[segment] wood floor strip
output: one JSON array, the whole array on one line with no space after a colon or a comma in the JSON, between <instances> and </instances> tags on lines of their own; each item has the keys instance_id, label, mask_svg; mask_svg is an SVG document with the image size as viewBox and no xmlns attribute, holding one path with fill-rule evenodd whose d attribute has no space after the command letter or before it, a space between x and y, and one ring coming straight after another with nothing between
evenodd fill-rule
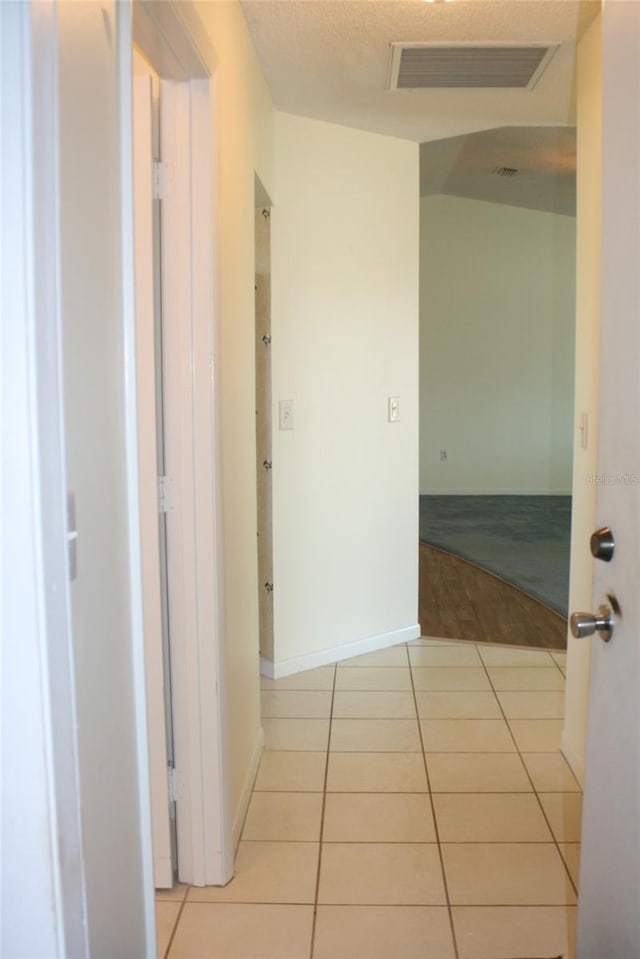
<instances>
[{"instance_id":1,"label":"wood floor strip","mask_svg":"<svg viewBox=\"0 0 640 959\"><path fill-rule=\"evenodd\" d=\"M486 570L441 549L420 543L419 620L423 635L480 642L500 643L558 650L566 649L567 619L523 591Z\"/></svg>"}]
</instances>

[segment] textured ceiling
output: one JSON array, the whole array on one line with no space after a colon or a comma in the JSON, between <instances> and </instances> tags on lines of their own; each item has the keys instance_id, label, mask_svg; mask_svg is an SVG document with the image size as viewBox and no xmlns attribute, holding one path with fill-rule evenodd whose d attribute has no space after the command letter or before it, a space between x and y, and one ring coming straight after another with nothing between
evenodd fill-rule
<instances>
[{"instance_id":1,"label":"textured ceiling","mask_svg":"<svg viewBox=\"0 0 640 959\"><path fill-rule=\"evenodd\" d=\"M450 3L426 3L421 0L240 0L276 109L421 143L421 194L443 193L571 215L575 213L575 57L577 41L600 10L600 0L456 0ZM388 87L391 46L393 42L484 43L537 43L561 45L533 90L445 89L389 92ZM518 175L508 178L495 176L494 169L501 166L518 168Z\"/></svg>"},{"instance_id":2,"label":"textured ceiling","mask_svg":"<svg viewBox=\"0 0 640 959\"><path fill-rule=\"evenodd\" d=\"M518 206L565 215L575 215L576 199L576 150L575 127L504 127L493 130L426 143L420 147L421 195L446 194ZM495 170L501 166L518 170L517 174L508 177L496 175Z\"/></svg>"},{"instance_id":3,"label":"textured ceiling","mask_svg":"<svg viewBox=\"0 0 640 959\"><path fill-rule=\"evenodd\" d=\"M421 0L240 0L276 109L292 113L420 142L458 136L478 131L507 126L561 126L574 124L574 70L576 41L600 9L600 0L456 0L450 3L426 3ZM388 92L387 85L391 43L398 41L560 43L560 48L534 90L429 90Z\"/></svg>"}]
</instances>

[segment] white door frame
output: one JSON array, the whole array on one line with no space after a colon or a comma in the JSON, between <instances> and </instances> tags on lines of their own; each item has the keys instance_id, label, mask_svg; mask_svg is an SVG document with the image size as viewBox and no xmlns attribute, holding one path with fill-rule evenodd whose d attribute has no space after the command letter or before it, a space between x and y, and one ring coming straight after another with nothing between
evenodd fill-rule
<instances>
[{"instance_id":1,"label":"white door frame","mask_svg":"<svg viewBox=\"0 0 640 959\"><path fill-rule=\"evenodd\" d=\"M156 322L154 298L153 157L152 126L152 76L136 74L133 78L133 137L136 330L137 425L138 473L139 477L140 553L142 583L145 668L154 877L155 888L173 887L172 835L170 809L163 638L161 548L157 497L153 495L158 482L156 358Z\"/></svg>"},{"instance_id":2,"label":"white door frame","mask_svg":"<svg viewBox=\"0 0 640 959\"><path fill-rule=\"evenodd\" d=\"M226 884L233 874L233 849L228 797L228 763L224 703L224 590L222 552L221 457L216 346L217 312L215 276L213 142L215 60L203 31L188 5L133 0L133 37L162 80L162 159L171 169L168 192L162 203L163 265L162 269L165 436L169 499L167 518L168 575L179 880L195 885ZM137 479L129 488L131 498L138 498ZM127 404L135 406L135 380ZM122 71L130 71L132 65L123 62Z\"/></svg>"},{"instance_id":3,"label":"white door frame","mask_svg":"<svg viewBox=\"0 0 640 959\"><path fill-rule=\"evenodd\" d=\"M67 554L66 480L58 261L59 236L58 111L57 59L59 37L53 0L0 5L3 130L1 157L3 206L1 263L2 479L0 486L3 519L1 719L7 731L0 758L2 777L3 862L7 871L1 890L0 952L4 954L85 955L88 949L88 893L84 872L79 758ZM117 9L117 44L122 56L119 72L122 205L124 356L127 396L127 468L129 492L131 614L133 687L136 710L135 738L138 756L138 805L128 809L141 832L142 869L145 879L143 929L131 930L136 941L146 940L144 954L149 959L156 954L147 762L147 750L138 517L136 420L135 315L131 117L131 6L122 2ZM201 730L195 759L204 785L194 816L206 827L200 831L210 845L194 849L194 881L222 882L230 868L230 843L214 844L230 834L224 816L210 824L223 802L207 806L209 796L226 782L221 698L215 709L198 699L194 705L192 730ZM216 603L214 628L204 636L205 615L198 621L203 631L194 640L201 668L201 687L211 678L211 692L223 687L219 641L222 634L222 605ZM210 208L204 206L201 215L205 237L197 250L198 278L206 265L205 281L196 284L198 302L213 270ZM206 584L222 593L219 572L220 540L210 523L198 536L199 550L214 540L209 557L218 578ZM172 3L153 4L160 16L181 22ZM208 491L215 499L212 523L219 522L219 488L212 483ZM213 452L218 440L210 417L208 437ZM214 389L206 356L207 400ZM201 368L193 397L202 400ZM207 300L208 335L212 336L211 300ZM212 463L204 463L203 475L217 476ZM193 130L203 130L202 109L195 108L199 118ZM207 117L206 136L211 136L212 111ZM194 434L200 438L203 426L199 420ZM200 89L194 97L202 108Z\"/></svg>"}]
</instances>

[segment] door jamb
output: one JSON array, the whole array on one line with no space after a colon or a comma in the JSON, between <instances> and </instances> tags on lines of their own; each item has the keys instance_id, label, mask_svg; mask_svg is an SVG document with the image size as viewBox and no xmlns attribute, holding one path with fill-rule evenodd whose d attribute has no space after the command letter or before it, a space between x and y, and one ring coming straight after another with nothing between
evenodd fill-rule
<instances>
[{"instance_id":1,"label":"door jamb","mask_svg":"<svg viewBox=\"0 0 640 959\"><path fill-rule=\"evenodd\" d=\"M213 183L215 104L215 58L197 18L181 4L133 0L133 39L163 79L163 91L175 109L175 119L184 135L174 139L174 155L162 159L174 163L174 191L163 204L163 216L175 226L174 240L179 256L166 256L170 268L163 279L163 323L174 340L166 345L170 366L165 371L167 418L167 455L173 502L167 517L176 778L179 879L194 885L225 884L233 875L233 854L228 795L228 756L226 719L224 707L225 673L223 638L225 634L221 491L221 439L218 422L216 263L213 226L216 198ZM135 376L128 378L128 407L135 409ZM130 479L129 494L136 503L139 489ZM135 435L129 438L129 452L135 457ZM131 71L129 60L120 69Z\"/></svg>"},{"instance_id":2,"label":"door jamb","mask_svg":"<svg viewBox=\"0 0 640 959\"><path fill-rule=\"evenodd\" d=\"M174 880L174 866L172 852L172 831L169 795L163 621L163 600L161 586L161 555L158 504L152 493L158 481L155 302L154 297L154 242L152 168L152 92L150 75L134 75L132 79L134 199L134 254L136 318L136 389L137 471L140 487L139 509L140 547L139 561L141 570L148 755L152 825L154 881L156 888L171 888Z\"/></svg>"}]
</instances>

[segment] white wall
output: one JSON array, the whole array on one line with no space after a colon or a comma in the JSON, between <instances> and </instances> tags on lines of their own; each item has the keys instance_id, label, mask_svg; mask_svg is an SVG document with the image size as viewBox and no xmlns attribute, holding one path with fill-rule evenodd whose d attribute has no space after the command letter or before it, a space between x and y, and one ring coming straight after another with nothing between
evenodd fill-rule
<instances>
[{"instance_id":1,"label":"white wall","mask_svg":"<svg viewBox=\"0 0 640 959\"><path fill-rule=\"evenodd\" d=\"M261 746L261 730L259 692L256 463L255 429L254 262L255 173L270 193L272 188L272 106L239 3L233 2L197 3L196 8L218 60L215 73L214 138L219 167L213 171L219 205L215 211L218 248L218 303L220 330L221 423L223 451L224 570L226 585L226 615L227 705L231 769L230 800L236 832L241 824L243 805L248 798Z\"/></svg>"},{"instance_id":2,"label":"white wall","mask_svg":"<svg viewBox=\"0 0 640 959\"><path fill-rule=\"evenodd\" d=\"M568 217L444 195L421 199L420 314L420 492L425 493L568 493L571 486L573 394L573 351L575 312L575 221ZM447 461L440 460L440 449L447 449Z\"/></svg>"},{"instance_id":3,"label":"white wall","mask_svg":"<svg viewBox=\"0 0 640 959\"><path fill-rule=\"evenodd\" d=\"M312 664L342 645L377 638L407 638L401 631L415 629L417 614L417 500L418 232L418 150L415 144L285 114L276 115L276 186L272 216L272 300L275 661L280 670ZM278 431L278 400L293 399L295 406L295 429ZM387 423L387 397L400 397L401 421Z\"/></svg>"},{"instance_id":4,"label":"white wall","mask_svg":"<svg viewBox=\"0 0 640 959\"><path fill-rule=\"evenodd\" d=\"M602 145L602 20L599 15L582 39L578 51L577 73L578 139L576 357L574 456L574 479L572 509L572 539L569 608L573 610L591 609L593 561L588 548L589 538L595 527L596 486L587 482L587 477L597 472L598 352L599 338ZM590 662L590 644L569 636L565 720L561 747L579 779L583 783ZM587 413L589 420L588 445L583 449L579 428L581 413Z\"/></svg>"}]
</instances>

